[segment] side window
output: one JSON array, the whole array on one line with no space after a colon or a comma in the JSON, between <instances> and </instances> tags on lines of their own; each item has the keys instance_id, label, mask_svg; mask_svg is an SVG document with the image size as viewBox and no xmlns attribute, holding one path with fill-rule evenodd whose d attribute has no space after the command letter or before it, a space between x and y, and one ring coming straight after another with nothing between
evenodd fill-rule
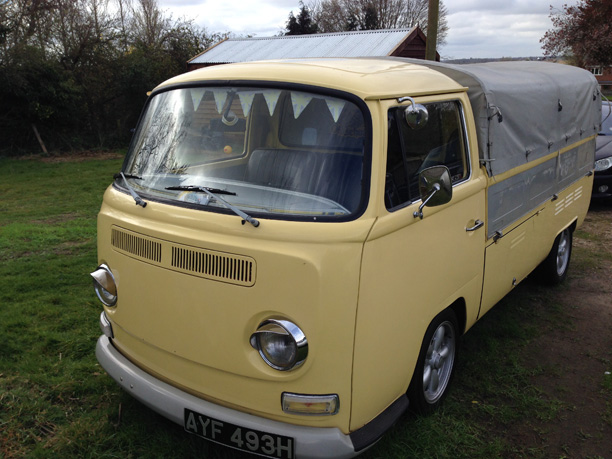
<instances>
[{"instance_id":1,"label":"side window","mask_svg":"<svg viewBox=\"0 0 612 459\"><path fill-rule=\"evenodd\" d=\"M458 100L424 104L429 114L427 123L417 129L412 129L404 119L405 106L391 108L388 113L388 143L385 194L385 203L388 210L393 210L419 199L418 174L425 168L437 165L444 165L449 168L453 184L466 179L469 175L469 170L461 110Z\"/></svg>"}]
</instances>

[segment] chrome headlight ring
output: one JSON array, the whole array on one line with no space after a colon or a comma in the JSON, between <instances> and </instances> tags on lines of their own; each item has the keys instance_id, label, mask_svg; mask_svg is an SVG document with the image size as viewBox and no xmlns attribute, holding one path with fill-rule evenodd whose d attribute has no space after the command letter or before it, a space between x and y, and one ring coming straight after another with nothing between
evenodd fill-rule
<instances>
[{"instance_id":1,"label":"chrome headlight ring","mask_svg":"<svg viewBox=\"0 0 612 459\"><path fill-rule=\"evenodd\" d=\"M109 267L105 264L101 264L95 271L90 274L93 279L93 283L95 291L98 297L103 304L110 307L115 305L117 302L117 288L115 279Z\"/></svg>"},{"instance_id":2,"label":"chrome headlight ring","mask_svg":"<svg viewBox=\"0 0 612 459\"><path fill-rule=\"evenodd\" d=\"M271 367L280 371L286 371L294 369L303 364L307 357L308 353L308 343L305 335L300 328L291 321L278 319L269 319L262 322L259 326L256 332L251 335L250 339L250 343L253 348L258 351L263 360Z\"/></svg>"}]
</instances>

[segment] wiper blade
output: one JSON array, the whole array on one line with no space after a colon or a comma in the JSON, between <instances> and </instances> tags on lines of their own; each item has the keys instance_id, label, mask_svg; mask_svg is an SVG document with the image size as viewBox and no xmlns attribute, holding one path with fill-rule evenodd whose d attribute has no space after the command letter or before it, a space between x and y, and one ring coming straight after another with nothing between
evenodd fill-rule
<instances>
[{"instance_id":1,"label":"wiper blade","mask_svg":"<svg viewBox=\"0 0 612 459\"><path fill-rule=\"evenodd\" d=\"M237 193L226 190L215 188L194 186L189 185L185 186L172 186L164 188L167 190L190 191L199 192L197 191L203 192L207 191L215 194L230 195L235 196Z\"/></svg>"},{"instance_id":2,"label":"wiper blade","mask_svg":"<svg viewBox=\"0 0 612 459\"><path fill-rule=\"evenodd\" d=\"M121 178L126 178L133 179L142 180L142 177L132 174L125 174L121 172L119 173L117 173L113 176L115 180Z\"/></svg>"},{"instance_id":3,"label":"wiper blade","mask_svg":"<svg viewBox=\"0 0 612 459\"><path fill-rule=\"evenodd\" d=\"M136 204L141 206L144 208L147 204L136 192L127 181L127 178L137 179L141 179L143 178L130 174L125 175L122 171L119 173L114 175L114 179L122 178L123 182L133 198L135 200Z\"/></svg>"},{"instance_id":4,"label":"wiper blade","mask_svg":"<svg viewBox=\"0 0 612 459\"><path fill-rule=\"evenodd\" d=\"M258 227L261 224L258 220L250 216L241 210L221 198L218 194L235 195L237 194L226 190L220 190L212 188L189 185L184 186L172 186L164 188L168 190L202 192L215 199L243 219L243 225L245 221L251 223L254 227Z\"/></svg>"}]
</instances>

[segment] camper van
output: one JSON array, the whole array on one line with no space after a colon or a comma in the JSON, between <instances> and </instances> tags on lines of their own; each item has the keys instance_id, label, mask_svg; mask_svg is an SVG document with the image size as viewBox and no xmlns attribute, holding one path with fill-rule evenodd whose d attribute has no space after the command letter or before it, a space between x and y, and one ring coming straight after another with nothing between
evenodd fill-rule
<instances>
[{"instance_id":1,"label":"camper van","mask_svg":"<svg viewBox=\"0 0 612 459\"><path fill-rule=\"evenodd\" d=\"M538 62L507 62L462 66L395 58L268 61L215 66L182 74L156 87L149 96L124 163L105 193L98 219L98 266L92 274L96 293L103 305L96 356L103 368L129 394L193 434L236 449L272 458L353 457L374 444L407 409L426 414L438 408L449 389L460 339L496 303L537 268L544 280L553 284L564 281L570 262L573 232L585 219L593 183L595 141L600 125L601 99L597 83L590 73L574 67Z\"/></svg>"}]
</instances>

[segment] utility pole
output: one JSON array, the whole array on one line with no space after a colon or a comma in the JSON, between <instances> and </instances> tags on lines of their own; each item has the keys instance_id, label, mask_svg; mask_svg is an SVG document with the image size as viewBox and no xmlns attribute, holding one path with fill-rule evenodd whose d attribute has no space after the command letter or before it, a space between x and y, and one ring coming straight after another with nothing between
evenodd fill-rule
<instances>
[{"instance_id":1,"label":"utility pole","mask_svg":"<svg viewBox=\"0 0 612 459\"><path fill-rule=\"evenodd\" d=\"M437 40L439 16L439 0L429 0L427 30L426 53L426 60L436 61L436 56Z\"/></svg>"}]
</instances>

